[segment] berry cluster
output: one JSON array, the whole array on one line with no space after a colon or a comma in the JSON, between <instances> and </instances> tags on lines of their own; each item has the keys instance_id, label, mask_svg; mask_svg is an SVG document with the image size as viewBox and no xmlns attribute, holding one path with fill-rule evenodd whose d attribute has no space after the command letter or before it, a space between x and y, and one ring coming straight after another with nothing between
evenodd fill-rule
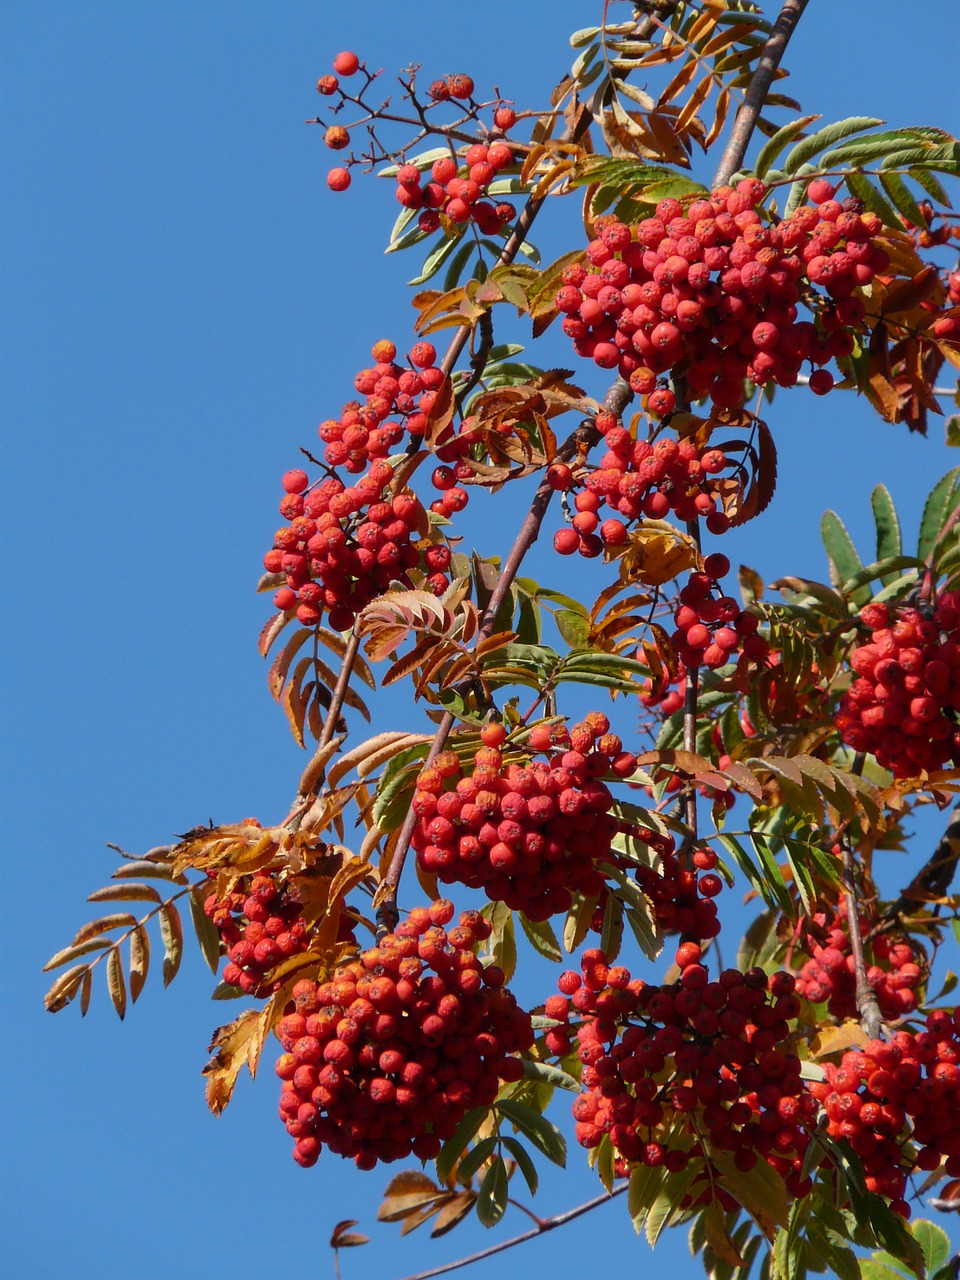
<instances>
[{"instance_id":1,"label":"berry cluster","mask_svg":"<svg viewBox=\"0 0 960 1280\"><path fill-rule=\"evenodd\" d=\"M718 408L735 409L745 403L744 377L761 386L772 381L784 387L796 384L804 360L817 367L810 377L811 390L823 395L833 386L833 376L822 366L853 351L852 330L862 326L865 306L854 293L888 265L887 253L870 242L881 227L880 219L853 200L837 202L830 184L818 179L807 192L819 204L803 206L778 225L766 225L756 206L765 193L762 182L744 178L735 189L725 187L684 207L674 199L661 200L654 215L632 228L612 217L598 220L597 238L586 247L586 263L567 267L555 301L576 351L606 369L617 368L639 395L653 392L658 374L679 368L695 398L708 396ZM816 306L816 322L797 320L800 301Z\"/></svg>"},{"instance_id":2,"label":"berry cluster","mask_svg":"<svg viewBox=\"0 0 960 1280\"><path fill-rule=\"evenodd\" d=\"M864 1164L867 1188L890 1199L892 1209L908 1218L911 1210L904 1196L907 1178L914 1170L933 1171L946 1158L945 1171L948 1177L960 1177L960 1012L937 1010L926 1016L925 1030L915 1034L899 1030L889 1041L872 1041L862 1049L845 1052L839 1065L825 1064L825 1081L808 1083L809 1092L823 1104L829 1136L846 1139Z\"/></svg>"},{"instance_id":3,"label":"berry cluster","mask_svg":"<svg viewBox=\"0 0 960 1280\"><path fill-rule=\"evenodd\" d=\"M656 866L639 866L634 873L637 883L652 903L656 920L663 933L679 933L686 938L705 940L719 936L720 927L715 899L723 889L723 880L714 872L719 858L710 848L696 849L691 856L692 867L682 867L676 852L673 839L645 828L638 832L639 838L648 844L656 856Z\"/></svg>"},{"instance_id":4,"label":"berry cluster","mask_svg":"<svg viewBox=\"0 0 960 1280\"><path fill-rule=\"evenodd\" d=\"M364 402L352 401L344 405L339 419L329 419L319 425L318 434L325 445L324 458L331 467L341 467L350 474L360 474L373 460L385 458L393 447L402 441L405 431L414 436L422 436L427 426L428 415L445 380L442 370L436 367L437 351L429 342L417 342L409 353L410 369L396 363L397 348L389 340L379 340L372 348L374 365L359 372L353 381L357 391L366 398Z\"/></svg>"},{"instance_id":5,"label":"berry cluster","mask_svg":"<svg viewBox=\"0 0 960 1280\"><path fill-rule=\"evenodd\" d=\"M628 1162L673 1170L684 1169L692 1155L702 1155L701 1138L707 1138L712 1149L731 1153L737 1168L748 1172L762 1156L785 1177L795 1196L810 1188L799 1172L808 1141L806 1126L816 1112L816 1100L804 1096L799 1059L787 1046L788 1022L800 1011L792 976L781 972L769 977L760 969L725 971L711 982L697 943L684 942L676 954L681 977L675 982L656 987L631 978L624 966L609 967L602 950L586 950L581 961L582 975L569 970L558 979L563 995L547 1000L544 1011L563 1025L554 1031L554 1041L572 1037L571 1012L578 1014L576 1042L584 1091L573 1104L577 1141L593 1149L607 1133L616 1152Z\"/></svg>"},{"instance_id":6,"label":"berry cluster","mask_svg":"<svg viewBox=\"0 0 960 1280\"><path fill-rule=\"evenodd\" d=\"M960 591L941 593L933 609L892 607L882 603L871 603L861 611L861 620L871 633L870 641L853 649L850 661L857 678L844 696L834 721L844 741L855 750L869 752L896 777L913 776L920 769L937 770L952 760L960 762L960 729L957 724L957 713L960 709Z\"/></svg>"},{"instance_id":7,"label":"berry cluster","mask_svg":"<svg viewBox=\"0 0 960 1280\"><path fill-rule=\"evenodd\" d=\"M270 983L266 976L282 960L305 951L308 945L307 930L299 898L289 885L280 883L274 873L261 872L222 897L213 892L204 902L204 912L213 922L226 945L228 962L223 971L223 981L241 989L245 994L263 996L271 994L278 984Z\"/></svg>"},{"instance_id":8,"label":"berry cluster","mask_svg":"<svg viewBox=\"0 0 960 1280\"><path fill-rule=\"evenodd\" d=\"M488 724L481 733L485 745L475 753L473 769L464 765L454 751L443 752L430 768L420 772L412 806L418 818L412 841L422 867L446 883L461 882L539 921L570 908L573 893L597 894L604 881L596 866L611 857L611 840L618 827L609 811L613 797L601 777L610 773L624 778L634 772L636 759L609 730L609 720L601 713L589 713L584 722L573 727L538 725L529 734L529 750L549 755L546 761L533 760L518 750L501 751L507 735L502 725Z\"/></svg>"},{"instance_id":9,"label":"berry cluster","mask_svg":"<svg viewBox=\"0 0 960 1280\"><path fill-rule=\"evenodd\" d=\"M842 899L837 913L830 921L824 913L819 913L811 919L824 941L808 937L806 945L810 958L804 962L797 977L797 994L813 1003L828 1002L829 1013L837 1019L857 1018L856 985L854 960L850 950L848 925ZM918 992L924 977L923 954L908 940L883 933L864 944L868 962L867 978L877 994L881 1014L887 1019L894 1019L914 1011L918 1004ZM869 920L861 919L861 933L868 935L870 927Z\"/></svg>"},{"instance_id":10,"label":"berry cluster","mask_svg":"<svg viewBox=\"0 0 960 1280\"><path fill-rule=\"evenodd\" d=\"M758 633L759 621L756 615L743 611L734 597L714 594L720 579L730 571L730 563L725 555L715 553L706 557L703 571L692 574L679 593L679 603L674 615L675 629L670 638L681 663L688 669L702 665L711 668L718 668L733 660L733 655L738 648L748 661L766 659L769 653L769 642Z\"/></svg>"},{"instance_id":11,"label":"berry cluster","mask_svg":"<svg viewBox=\"0 0 960 1280\"><path fill-rule=\"evenodd\" d=\"M348 488L337 477L329 477L310 490L304 471L289 472L283 477L287 495L280 507L291 523L276 533L273 548L263 558L267 572L284 574L287 583L274 594L275 607L284 611L296 609L297 618L305 627L318 624L326 611L331 627L342 632L352 626L358 611L394 580L409 585L408 570L420 566L427 571L429 588L441 595L450 582L443 570L450 565L450 550L445 544L420 545L411 541L413 533L425 529L425 512L415 496L401 493L391 499L387 494L394 472L387 462L375 462L365 478Z\"/></svg>"},{"instance_id":12,"label":"berry cluster","mask_svg":"<svg viewBox=\"0 0 960 1280\"><path fill-rule=\"evenodd\" d=\"M453 154L433 162L428 181L424 182L425 174L413 164L402 164L397 173L397 201L406 208L421 210L417 223L422 232L431 233L440 227L442 217L457 225L473 221L482 235L497 234L514 219L517 210L508 202L494 202L483 198L497 174L513 165L515 155L507 142L501 140L472 145L465 153L463 166Z\"/></svg>"},{"instance_id":13,"label":"berry cluster","mask_svg":"<svg viewBox=\"0 0 960 1280\"><path fill-rule=\"evenodd\" d=\"M467 1111L493 1102L502 1081L516 1081L522 1074L521 1062L510 1055L531 1047L533 1036L530 1019L503 985L504 972L495 966L484 967L475 954L477 942L490 935L490 926L475 911L461 914L459 926L446 930L454 914L453 903L443 900L411 912L407 921L325 983L299 982L293 990L293 1005L276 1030L285 1051L275 1068L283 1083L279 1112L295 1142L294 1159L304 1167L315 1164L323 1145L366 1169L413 1154L422 1160L434 1158Z\"/></svg>"},{"instance_id":14,"label":"berry cluster","mask_svg":"<svg viewBox=\"0 0 960 1280\"><path fill-rule=\"evenodd\" d=\"M655 443L634 439L631 433L609 415L598 415L597 425L604 434L607 451L574 498L575 513L571 526L559 530L554 537L554 548L561 554L579 553L589 558L601 554L605 548L622 546L627 540L629 523L642 518L664 519L672 512L679 521L690 521L705 517L708 530L716 535L728 530L730 522L720 505L710 479L731 465L723 451L715 448L699 448L693 441L662 438ZM548 482L557 490L569 490L575 486L574 472L564 464L553 464L547 471ZM601 523L600 512L605 503L624 519L612 516Z\"/></svg>"}]
</instances>

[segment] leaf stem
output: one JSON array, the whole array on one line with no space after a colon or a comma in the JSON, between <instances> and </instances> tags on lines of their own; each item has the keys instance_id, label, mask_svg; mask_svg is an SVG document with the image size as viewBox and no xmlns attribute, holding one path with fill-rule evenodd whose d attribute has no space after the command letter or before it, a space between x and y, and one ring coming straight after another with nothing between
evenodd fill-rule
<instances>
[{"instance_id":1,"label":"leaf stem","mask_svg":"<svg viewBox=\"0 0 960 1280\"><path fill-rule=\"evenodd\" d=\"M731 133L713 183L714 188L725 185L729 179L742 165L747 148L760 116L769 90L793 32L809 0L786 0L782 8L761 55L742 104L737 112Z\"/></svg>"}]
</instances>

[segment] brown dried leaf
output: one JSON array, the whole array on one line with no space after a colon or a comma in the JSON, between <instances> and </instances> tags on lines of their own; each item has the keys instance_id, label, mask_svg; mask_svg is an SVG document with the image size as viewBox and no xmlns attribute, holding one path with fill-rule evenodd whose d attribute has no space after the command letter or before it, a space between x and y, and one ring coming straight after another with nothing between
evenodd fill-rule
<instances>
[{"instance_id":1,"label":"brown dried leaf","mask_svg":"<svg viewBox=\"0 0 960 1280\"><path fill-rule=\"evenodd\" d=\"M360 1233L353 1233L348 1229L357 1225L359 1220L343 1220L336 1225L331 1236L330 1244L334 1249L358 1246L369 1242L369 1237Z\"/></svg>"},{"instance_id":2,"label":"brown dried leaf","mask_svg":"<svg viewBox=\"0 0 960 1280\"><path fill-rule=\"evenodd\" d=\"M313 634L312 629L300 628L290 637L275 659L268 673L268 686L273 697L279 701L287 676L289 668L294 658L304 644Z\"/></svg>"},{"instance_id":3,"label":"brown dried leaf","mask_svg":"<svg viewBox=\"0 0 960 1280\"><path fill-rule=\"evenodd\" d=\"M129 913L115 913L91 922L81 928L75 936L72 946L77 946L103 933L119 927L127 927L137 924L136 917Z\"/></svg>"},{"instance_id":4,"label":"brown dried leaf","mask_svg":"<svg viewBox=\"0 0 960 1280\"><path fill-rule=\"evenodd\" d=\"M87 898L87 902L136 901L146 901L158 903L162 900L160 894L155 887L147 884L124 882L120 884L107 886L91 893Z\"/></svg>"},{"instance_id":5,"label":"brown dried leaf","mask_svg":"<svg viewBox=\"0 0 960 1280\"><path fill-rule=\"evenodd\" d=\"M447 1233L460 1223L472 1210L479 1194L475 1191L466 1190L455 1194L439 1211L436 1222L430 1233L432 1238L437 1238Z\"/></svg>"},{"instance_id":6,"label":"brown dried leaf","mask_svg":"<svg viewBox=\"0 0 960 1280\"><path fill-rule=\"evenodd\" d=\"M100 937L90 939L78 945L72 945L56 953L44 966L42 971L47 972L93 951L105 949L112 944L108 940Z\"/></svg>"},{"instance_id":7,"label":"brown dried leaf","mask_svg":"<svg viewBox=\"0 0 960 1280\"><path fill-rule=\"evenodd\" d=\"M149 966L150 950L149 937L146 930L142 925L138 925L133 931L130 936L129 980L131 1000L135 1003L143 987L146 979Z\"/></svg>"},{"instance_id":8,"label":"brown dried leaf","mask_svg":"<svg viewBox=\"0 0 960 1280\"><path fill-rule=\"evenodd\" d=\"M121 959L118 945L114 945L108 954L106 969L106 978L109 996L119 1017L123 1021L126 1009L127 994Z\"/></svg>"},{"instance_id":9,"label":"brown dried leaf","mask_svg":"<svg viewBox=\"0 0 960 1280\"><path fill-rule=\"evenodd\" d=\"M88 965L77 965L58 976L46 994L44 999L45 1007L48 1012L56 1012L63 1008L73 999L80 987L86 973L90 972Z\"/></svg>"},{"instance_id":10,"label":"brown dried leaf","mask_svg":"<svg viewBox=\"0 0 960 1280\"><path fill-rule=\"evenodd\" d=\"M172 903L166 903L158 914L159 929L165 952L162 970L164 988L175 978L180 966L183 952L183 928L180 913Z\"/></svg>"},{"instance_id":11,"label":"brown dried leaf","mask_svg":"<svg viewBox=\"0 0 960 1280\"><path fill-rule=\"evenodd\" d=\"M713 86L713 76L709 73L699 83L691 96L678 115L675 127L679 133L687 133L700 108L706 100Z\"/></svg>"},{"instance_id":12,"label":"brown dried leaf","mask_svg":"<svg viewBox=\"0 0 960 1280\"><path fill-rule=\"evenodd\" d=\"M262 657L266 657L274 641L291 619L291 615L282 612L267 621L261 631L258 641L258 649Z\"/></svg>"},{"instance_id":13,"label":"brown dried leaf","mask_svg":"<svg viewBox=\"0 0 960 1280\"><path fill-rule=\"evenodd\" d=\"M243 1012L235 1021L216 1030L209 1046L214 1055L203 1069L203 1074L207 1076L206 1095L207 1104L215 1114L220 1115L230 1101L240 1069L247 1060L250 1044L256 1037L261 1013L254 1008Z\"/></svg>"}]
</instances>

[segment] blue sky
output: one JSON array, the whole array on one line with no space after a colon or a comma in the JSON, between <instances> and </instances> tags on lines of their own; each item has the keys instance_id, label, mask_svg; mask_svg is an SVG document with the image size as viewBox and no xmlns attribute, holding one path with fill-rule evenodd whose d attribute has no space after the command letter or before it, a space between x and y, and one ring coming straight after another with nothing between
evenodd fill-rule
<instances>
[{"instance_id":1,"label":"blue sky","mask_svg":"<svg viewBox=\"0 0 960 1280\"><path fill-rule=\"evenodd\" d=\"M223 1120L206 1113L199 1074L211 1030L237 1007L208 1004L209 981L194 947L172 989L163 993L156 973L122 1026L97 988L88 1018L43 1013L41 965L93 912L83 897L107 880L117 861L105 841L139 852L203 821L278 820L286 812L303 761L267 688L254 640L269 608L253 589L276 523L280 475L345 399L376 338L413 341L407 281L419 262L380 253L396 209L390 184L356 180L348 194L333 197L324 184L332 156L304 120L318 110L314 83L344 47L387 69L422 61L426 77L463 70L522 105L539 105L570 61L568 31L599 20L600 3L394 6L244 2L8 2L0 6L2 148L5 625L6 793L8 882L4 1193L9 1274L40 1280L206 1275L213 1267L330 1274L325 1239L338 1218L358 1217L374 1243L343 1259L344 1277L399 1277L479 1245L484 1232L470 1225L434 1245L373 1222L385 1172L361 1176L328 1156L307 1173L294 1166L275 1109L277 1086L268 1056L255 1086L244 1077ZM722 549L765 574L825 575L816 526L824 508L837 508L861 542L870 538L868 492L884 479L913 531L923 496L956 459L936 421L926 441L879 421L848 395L820 401L801 390L779 398L771 417L780 450L781 486L769 515L730 538ZM951 4L811 3L791 51L788 90L827 119L871 113L896 124L933 123L960 132L954 80L958 24ZM600 1237L612 1267L649 1263L620 1205L470 1274L480 1280L505 1266L558 1268L566 1257L593 1258ZM540 1212L556 1213L596 1191L575 1150L569 1176L545 1170ZM534 237L547 256L581 242L573 201L547 210ZM486 553L501 553L500 521L478 496L463 527ZM658 1261L682 1275L699 1274L680 1233L658 1245ZM379 702L378 725L420 727L422 715L393 694ZM529 571L568 587L569 565L538 548ZM572 358L559 334L549 338L543 364ZM604 389L592 371L577 370L591 392ZM910 877L891 867L894 888Z\"/></svg>"}]
</instances>

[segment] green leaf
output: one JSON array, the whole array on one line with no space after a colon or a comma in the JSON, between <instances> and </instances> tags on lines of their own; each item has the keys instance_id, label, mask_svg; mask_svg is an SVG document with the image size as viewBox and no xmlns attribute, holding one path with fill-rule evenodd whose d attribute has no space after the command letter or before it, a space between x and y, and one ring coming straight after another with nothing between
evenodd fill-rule
<instances>
[{"instance_id":1,"label":"green leaf","mask_svg":"<svg viewBox=\"0 0 960 1280\"><path fill-rule=\"evenodd\" d=\"M461 274L474 248L473 240L463 236L463 241L451 259L445 275L442 288L444 292L452 290L459 282Z\"/></svg>"},{"instance_id":2,"label":"green leaf","mask_svg":"<svg viewBox=\"0 0 960 1280\"><path fill-rule=\"evenodd\" d=\"M917 554L920 559L925 560L930 556L945 524L958 499L957 494L957 487L960 482L960 467L953 469L939 481L927 499L922 516Z\"/></svg>"},{"instance_id":3,"label":"green leaf","mask_svg":"<svg viewBox=\"0 0 960 1280\"><path fill-rule=\"evenodd\" d=\"M923 215L917 206L916 201L901 177L895 173L882 173L880 177L880 184L904 220L910 222L915 226L925 226Z\"/></svg>"},{"instance_id":4,"label":"green leaf","mask_svg":"<svg viewBox=\"0 0 960 1280\"><path fill-rule=\"evenodd\" d=\"M783 165L783 171L787 174L797 174L801 167L822 151L844 138L882 124L882 120L871 117L851 117L820 129L797 144L787 155Z\"/></svg>"},{"instance_id":5,"label":"green leaf","mask_svg":"<svg viewBox=\"0 0 960 1280\"><path fill-rule=\"evenodd\" d=\"M894 502L887 488L882 484L878 484L871 493L871 504L877 531L876 556L878 561L902 555L902 541L900 525Z\"/></svg>"},{"instance_id":6,"label":"green leaf","mask_svg":"<svg viewBox=\"0 0 960 1280\"><path fill-rule=\"evenodd\" d=\"M732 857L740 869L768 906L777 907L792 918L795 914L795 909L778 867L772 859L772 874L768 865L762 872L739 840L729 834L719 834L718 839L720 844ZM769 855L765 842L761 841L757 848L762 858L765 852Z\"/></svg>"},{"instance_id":7,"label":"green leaf","mask_svg":"<svg viewBox=\"0 0 960 1280\"><path fill-rule=\"evenodd\" d=\"M669 1173L661 1166L656 1168L638 1164L630 1173L628 1189L628 1211L638 1233L650 1207L655 1202Z\"/></svg>"},{"instance_id":8,"label":"green leaf","mask_svg":"<svg viewBox=\"0 0 960 1280\"><path fill-rule=\"evenodd\" d=\"M921 1280L925 1275L925 1265L923 1252L919 1242L915 1240L903 1219L892 1211L886 1202L879 1195L871 1194L869 1198L869 1221L881 1246L897 1260L905 1264Z\"/></svg>"},{"instance_id":9,"label":"green leaf","mask_svg":"<svg viewBox=\"0 0 960 1280\"><path fill-rule=\"evenodd\" d=\"M558 1128L549 1121L545 1117L528 1106L513 1099L500 1099L495 1104L496 1110L511 1121L513 1125L529 1139L538 1150L554 1163L561 1167L566 1166L566 1143Z\"/></svg>"},{"instance_id":10,"label":"green leaf","mask_svg":"<svg viewBox=\"0 0 960 1280\"><path fill-rule=\"evenodd\" d=\"M759 1161L750 1172L744 1173L738 1169L729 1153L712 1149L709 1156L713 1164L721 1171L723 1188L730 1194L751 1214L781 1226L787 1224L787 1190L782 1178L763 1161Z\"/></svg>"},{"instance_id":11,"label":"green leaf","mask_svg":"<svg viewBox=\"0 0 960 1280\"><path fill-rule=\"evenodd\" d=\"M900 227L900 222L893 207L877 189L873 183L861 174L851 172L846 175L846 183L851 195L862 201L867 210L877 215L885 226L894 227Z\"/></svg>"},{"instance_id":12,"label":"green leaf","mask_svg":"<svg viewBox=\"0 0 960 1280\"><path fill-rule=\"evenodd\" d=\"M937 1272L949 1262L952 1256L952 1250L950 1240L946 1232L939 1226L928 1220L918 1219L910 1224L911 1233L921 1246L928 1274L932 1279Z\"/></svg>"},{"instance_id":13,"label":"green leaf","mask_svg":"<svg viewBox=\"0 0 960 1280\"><path fill-rule=\"evenodd\" d=\"M552 927L548 921L532 921L521 911L519 918L522 929L526 937L537 952L552 961L557 962L561 961L563 954L560 944Z\"/></svg>"},{"instance_id":14,"label":"green leaf","mask_svg":"<svg viewBox=\"0 0 960 1280\"><path fill-rule=\"evenodd\" d=\"M494 1153L498 1146L499 1138L495 1135L483 1139L474 1146L463 1158L457 1167L457 1179L465 1186L490 1156Z\"/></svg>"},{"instance_id":15,"label":"green leaf","mask_svg":"<svg viewBox=\"0 0 960 1280\"><path fill-rule=\"evenodd\" d=\"M213 922L206 914L196 889L189 897L191 917L203 958L214 975L219 969L221 942L220 934Z\"/></svg>"},{"instance_id":16,"label":"green leaf","mask_svg":"<svg viewBox=\"0 0 960 1280\"><path fill-rule=\"evenodd\" d=\"M440 1182L447 1183L456 1163L474 1137L485 1119L490 1113L490 1107L479 1107L471 1110L464 1116L451 1136L444 1144L436 1160L436 1172Z\"/></svg>"},{"instance_id":17,"label":"green leaf","mask_svg":"<svg viewBox=\"0 0 960 1280\"><path fill-rule=\"evenodd\" d=\"M484 1177L480 1187L476 1208L478 1218L483 1225L489 1227L496 1225L502 1218L506 1209L508 1200L508 1182L507 1171L502 1157L498 1156Z\"/></svg>"},{"instance_id":18,"label":"green leaf","mask_svg":"<svg viewBox=\"0 0 960 1280\"><path fill-rule=\"evenodd\" d=\"M501 1139L503 1144L512 1155L525 1180L532 1195L536 1195L539 1183L536 1167L528 1151L515 1137L506 1136Z\"/></svg>"},{"instance_id":19,"label":"green leaf","mask_svg":"<svg viewBox=\"0 0 960 1280\"><path fill-rule=\"evenodd\" d=\"M916 557L897 555L865 567L842 584L842 593L855 599L861 587L877 579L890 580L895 576L895 571L910 568L919 570L924 568L924 561Z\"/></svg>"},{"instance_id":20,"label":"green leaf","mask_svg":"<svg viewBox=\"0 0 960 1280\"><path fill-rule=\"evenodd\" d=\"M762 147L756 158L753 171L757 177L762 179L766 176L775 160L791 142L811 124L820 118L816 115L808 115L789 122L777 131Z\"/></svg>"},{"instance_id":21,"label":"green leaf","mask_svg":"<svg viewBox=\"0 0 960 1280\"><path fill-rule=\"evenodd\" d=\"M407 282L411 286L421 284L428 280L439 271L441 267L451 255L456 247L460 243L460 239L444 238L428 255L418 276Z\"/></svg>"},{"instance_id":22,"label":"green leaf","mask_svg":"<svg viewBox=\"0 0 960 1280\"><path fill-rule=\"evenodd\" d=\"M685 1168L668 1176L647 1214L645 1224L645 1234L650 1247L654 1248L660 1236L675 1215L681 1212L679 1206L681 1200L700 1171L696 1160L690 1160Z\"/></svg>"},{"instance_id":23,"label":"green leaf","mask_svg":"<svg viewBox=\"0 0 960 1280\"><path fill-rule=\"evenodd\" d=\"M556 624L562 638L573 649L584 649L588 646L590 630L589 620L579 614L568 611L559 611L554 615Z\"/></svg>"},{"instance_id":24,"label":"green leaf","mask_svg":"<svg viewBox=\"0 0 960 1280\"><path fill-rule=\"evenodd\" d=\"M832 511L828 510L822 517L820 529L822 541L831 565L831 579L840 584L863 570L863 565L850 536L839 517ZM871 594L868 589L860 588L859 592L853 595L854 602L861 606L869 601Z\"/></svg>"},{"instance_id":25,"label":"green leaf","mask_svg":"<svg viewBox=\"0 0 960 1280\"><path fill-rule=\"evenodd\" d=\"M522 1058L522 1063L525 1077L553 1087L558 1087L571 1092L580 1092L580 1084L568 1073L550 1064L533 1060L528 1058Z\"/></svg>"}]
</instances>

